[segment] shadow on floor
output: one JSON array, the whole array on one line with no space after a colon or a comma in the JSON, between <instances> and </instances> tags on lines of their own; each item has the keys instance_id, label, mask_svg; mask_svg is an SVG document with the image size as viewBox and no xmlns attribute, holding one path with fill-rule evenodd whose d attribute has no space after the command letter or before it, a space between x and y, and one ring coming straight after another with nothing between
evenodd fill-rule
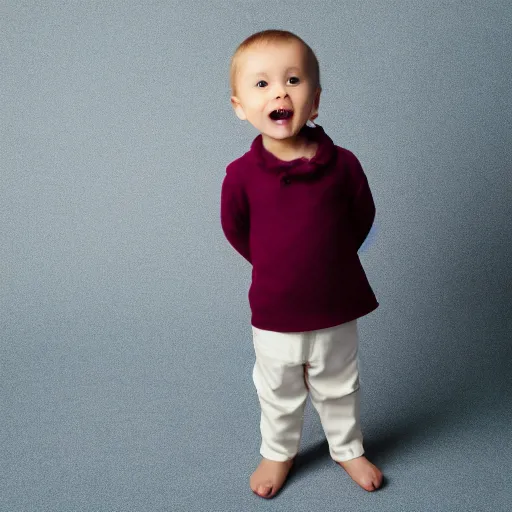
<instances>
[{"instance_id":1,"label":"shadow on floor","mask_svg":"<svg viewBox=\"0 0 512 512\"><path fill-rule=\"evenodd\" d=\"M379 429L374 427L364 438L365 456L385 473L386 464L392 460L398 458L404 454L437 443L440 437L464 427L468 422L474 420L475 415L487 415L490 408L495 412L503 407L503 403L497 395L494 400L492 396L486 395L486 400L482 400L481 390L459 389L443 399L439 398L437 402L417 399L407 412L402 414ZM306 478L308 474L325 465L326 461L331 461L328 444L325 440L299 452L289 477L289 482ZM385 479L382 488L389 481ZM335 461L331 462L335 468Z\"/></svg>"}]
</instances>

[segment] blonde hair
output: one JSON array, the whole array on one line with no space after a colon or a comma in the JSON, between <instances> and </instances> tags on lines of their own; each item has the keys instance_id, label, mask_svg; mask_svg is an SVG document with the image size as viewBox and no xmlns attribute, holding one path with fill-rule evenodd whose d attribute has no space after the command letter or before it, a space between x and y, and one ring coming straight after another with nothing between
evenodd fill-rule
<instances>
[{"instance_id":1,"label":"blonde hair","mask_svg":"<svg viewBox=\"0 0 512 512\"><path fill-rule=\"evenodd\" d=\"M306 48L308 68L313 77L314 81L316 87L321 88L320 83L320 73L318 60L312 49L298 36L289 31L272 29L258 32L248 37L238 46L231 59L230 68L230 83L232 95L236 95L236 76L238 68L238 61L241 54L251 47L261 43L274 43L289 42L295 40L302 44Z\"/></svg>"}]
</instances>

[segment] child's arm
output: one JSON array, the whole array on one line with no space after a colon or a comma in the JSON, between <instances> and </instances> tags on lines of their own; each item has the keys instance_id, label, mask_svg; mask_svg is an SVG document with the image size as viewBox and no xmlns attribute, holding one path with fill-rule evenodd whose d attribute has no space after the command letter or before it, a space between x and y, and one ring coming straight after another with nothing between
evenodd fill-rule
<instances>
[{"instance_id":1,"label":"child's arm","mask_svg":"<svg viewBox=\"0 0 512 512\"><path fill-rule=\"evenodd\" d=\"M249 204L242 184L239 178L236 170L228 166L226 171L226 175L222 184L221 201L221 223L223 231L227 239L234 249L246 259L250 264L251 262L249 243Z\"/></svg>"},{"instance_id":2,"label":"child's arm","mask_svg":"<svg viewBox=\"0 0 512 512\"><path fill-rule=\"evenodd\" d=\"M354 175L355 183L355 192L351 202L350 213L351 211L351 221L357 249L358 251L369 234L375 218L376 209L367 178L359 162L356 157L355 162L355 171Z\"/></svg>"}]
</instances>

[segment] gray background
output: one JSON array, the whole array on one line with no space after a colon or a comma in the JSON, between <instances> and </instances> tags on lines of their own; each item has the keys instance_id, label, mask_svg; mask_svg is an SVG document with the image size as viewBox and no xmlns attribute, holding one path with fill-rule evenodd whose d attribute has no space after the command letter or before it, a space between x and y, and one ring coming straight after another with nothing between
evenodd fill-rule
<instances>
[{"instance_id":1,"label":"gray background","mask_svg":"<svg viewBox=\"0 0 512 512\"><path fill-rule=\"evenodd\" d=\"M2 104L0 225L1 511L147 511L358 510L395 511L508 510L512 493L511 396L512 273L511 85L512 9L509 1L208 2L18 1L2 2ZM309 403L298 467L281 494L270 503L251 494L247 479L259 461L259 408L251 377L253 354L247 297L251 267L225 242L219 223L220 188L227 164L247 150L256 132L236 118L229 103L228 64L233 50L249 34L269 27L293 30L311 45L320 59L323 91L318 121L337 144L354 151L366 171L378 210L374 232L359 254L381 307L360 321L364 429L368 454L389 478L383 490L369 494L359 488L329 458L320 423Z\"/></svg>"}]
</instances>

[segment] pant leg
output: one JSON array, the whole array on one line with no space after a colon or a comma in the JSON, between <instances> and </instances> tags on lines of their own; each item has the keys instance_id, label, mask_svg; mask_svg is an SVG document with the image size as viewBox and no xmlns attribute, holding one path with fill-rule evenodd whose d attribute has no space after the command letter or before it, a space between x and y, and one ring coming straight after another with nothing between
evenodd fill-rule
<instances>
[{"instance_id":1,"label":"pant leg","mask_svg":"<svg viewBox=\"0 0 512 512\"><path fill-rule=\"evenodd\" d=\"M256 357L253 373L253 378L261 407L261 418L260 427L262 439L260 452L262 456L270 460L285 461L293 458L297 453L300 442L303 424L304 410L308 393L304 380L304 366L307 348L304 344L307 340L307 333L281 333L259 329L253 326L253 340Z\"/></svg>"},{"instance_id":2,"label":"pant leg","mask_svg":"<svg viewBox=\"0 0 512 512\"><path fill-rule=\"evenodd\" d=\"M360 427L360 406L358 360L358 340L357 319L332 328L315 331L315 337L312 342L307 377L312 402L319 415L329 445L331 457L337 461L346 461L360 456L364 453L363 444L363 438Z\"/></svg>"}]
</instances>

